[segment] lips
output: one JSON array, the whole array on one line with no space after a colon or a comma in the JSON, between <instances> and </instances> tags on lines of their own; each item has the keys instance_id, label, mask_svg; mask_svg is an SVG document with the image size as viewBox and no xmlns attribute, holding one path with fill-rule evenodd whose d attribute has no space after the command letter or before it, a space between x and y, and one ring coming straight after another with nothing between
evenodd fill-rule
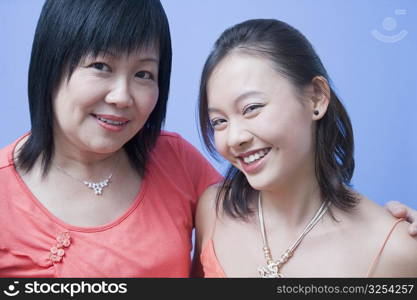
<instances>
[{"instance_id":1,"label":"lips","mask_svg":"<svg viewBox=\"0 0 417 300\"><path fill-rule=\"evenodd\" d=\"M270 147L266 148L265 148L249 151L238 155L238 158L244 162L244 163L249 164L262 158L268 154L271 149Z\"/></svg>"},{"instance_id":2,"label":"lips","mask_svg":"<svg viewBox=\"0 0 417 300\"><path fill-rule=\"evenodd\" d=\"M124 117L114 115L102 114L91 114L97 118L102 119L100 120L107 121L117 123L125 123L129 121L129 119Z\"/></svg>"},{"instance_id":3,"label":"lips","mask_svg":"<svg viewBox=\"0 0 417 300\"><path fill-rule=\"evenodd\" d=\"M254 153L243 157L243 161L247 164L253 163L253 162L258 160L262 158L266 155L267 155L270 149L262 149Z\"/></svg>"},{"instance_id":4,"label":"lips","mask_svg":"<svg viewBox=\"0 0 417 300\"><path fill-rule=\"evenodd\" d=\"M101 127L111 131L120 131L124 129L130 120L127 118L120 116L104 114L91 114L97 121Z\"/></svg>"},{"instance_id":5,"label":"lips","mask_svg":"<svg viewBox=\"0 0 417 300\"><path fill-rule=\"evenodd\" d=\"M261 169L264 164L265 160L266 155L267 156L271 149L270 147L266 148L263 148L250 151L241 154L237 157L239 160L241 166L246 173L255 173Z\"/></svg>"}]
</instances>

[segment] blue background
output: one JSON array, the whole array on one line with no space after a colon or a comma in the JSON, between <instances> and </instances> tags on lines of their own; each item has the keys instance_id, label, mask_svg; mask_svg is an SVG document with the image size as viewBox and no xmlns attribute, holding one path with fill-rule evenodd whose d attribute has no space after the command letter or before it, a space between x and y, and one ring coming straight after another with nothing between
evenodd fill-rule
<instances>
[{"instance_id":1,"label":"blue background","mask_svg":"<svg viewBox=\"0 0 417 300\"><path fill-rule=\"evenodd\" d=\"M250 18L276 18L287 22L305 34L315 47L331 77L335 88L347 108L353 123L356 146L355 150L356 166L353 182L355 189L381 205L390 200L398 200L417 208L417 34L417 0L352 0L346 1L324 0L245 0L162 0L170 22L174 50L172 80L166 129L178 132L198 148L210 159L201 145L197 129L196 106L200 73L204 62L215 40L225 28ZM27 75L31 46L37 20L44 0L0 0L0 86L1 96L0 147L5 146L30 129L27 99ZM371 30L377 30L386 36L394 36L406 30L406 36L394 43L388 43L374 37ZM225 166L211 160L219 171Z\"/></svg>"}]
</instances>

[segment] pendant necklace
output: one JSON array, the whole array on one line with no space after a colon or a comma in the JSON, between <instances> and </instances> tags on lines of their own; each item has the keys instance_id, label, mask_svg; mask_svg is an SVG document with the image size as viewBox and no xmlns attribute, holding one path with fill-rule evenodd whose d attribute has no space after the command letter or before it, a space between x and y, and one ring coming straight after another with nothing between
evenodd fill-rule
<instances>
[{"instance_id":1,"label":"pendant necklace","mask_svg":"<svg viewBox=\"0 0 417 300\"><path fill-rule=\"evenodd\" d=\"M108 186L109 186L112 181L111 181L115 169L118 164L120 158L120 154L110 174L104 180L97 182L82 180L73 176L64 169L58 165L54 164L55 167L64 174L85 185L89 188L93 190L96 196L99 196L103 194L103 189Z\"/></svg>"},{"instance_id":2,"label":"pendant necklace","mask_svg":"<svg viewBox=\"0 0 417 300\"><path fill-rule=\"evenodd\" d=\"M266 266L262 266L258 268L259 277L266 278L279 278L283 277L283 276L280 270L285 263L292 257L294 252L297 248L303 239L307 234L317 223L327 211L328 207L328 202L324 202L320 207L314 216L306 226L303 231L297 239L281 256L277 261L273 260L270 248L267 239L263 215L261 193L259 193L258 202L258 214L259 224L262 236L263 242L263 248L264 254L266 261Z\"/></svg>"}]
</instances>

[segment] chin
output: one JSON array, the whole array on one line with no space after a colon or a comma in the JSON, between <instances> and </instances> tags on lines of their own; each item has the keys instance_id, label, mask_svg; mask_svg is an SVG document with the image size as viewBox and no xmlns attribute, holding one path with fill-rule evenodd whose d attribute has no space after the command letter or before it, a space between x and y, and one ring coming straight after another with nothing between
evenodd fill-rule
<instances>
[{"instance_id":1,"label":"chin","mask_svg":"<svg viewBox=\"0 0 417 300\"><path fill-rule=\"evenodd\" d=\"M283 183L282 177L280 176L272 176L268 174L259 174L255 176L246 176L247 179L252 188L256 190L263 191L269 191L274 190Z\"/></svg>"},{"instance_id":2,"label":"chin","mask_svg":"<svg viewBox=\"0 0 417 300\"><path fill-rule=\"evenodd\" d=\"M263 180L255 179L252 178L252 179L247 178L248 181L250 185L253 189L261 191L263 190L267 190L271 187L271 183L267 181Z\"/></svg>"},{"instance_id":3,"label":"chin","mask_svg":"<svg viewBox=\"0 0 417 300\"><path fill-rule=\"evenodd\" d=\"M120 150L123 146L122 147L114 148L101 148L94 151L95 153L102 154L111 154L115 153Z\"/></svg>"},{"instance_id":4,"label":"chin","mask_svg":"<svg viewBox=\"0 0 417 300\"><path fill-rule=\"evenodd\" d=\"M90 142L87 147L88 147L89 151L100 154L108 154L116 152L122 148L124 144L124 143L117 142L113 141L109 142L109 141L102 141L94 143L95 142Z\"/></svg>"}]
</instances>

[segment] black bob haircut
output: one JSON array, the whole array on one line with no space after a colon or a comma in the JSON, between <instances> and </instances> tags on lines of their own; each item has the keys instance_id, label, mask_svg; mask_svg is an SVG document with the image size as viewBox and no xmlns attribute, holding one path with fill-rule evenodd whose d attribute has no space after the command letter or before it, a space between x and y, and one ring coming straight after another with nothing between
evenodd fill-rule
<instances>
[{"instance_id":1,"label":"black bob haircut","mask_svg":"<svg viewBox=\"0 0 417 300\"><path fill-rule=\"evenodd\" d=\"M151 47L159 50L159 72L158 78L159 96L156 106L141 130L131 139L124 146L130 161L140 175L144 175L148 154L153 147L164 123L166 112L170 81L172 54L170 32L167 17L159 0L47 0L44 5L38 22L33 43L29 70L28 87L28 92L31 123L31 134L18 154L17 165L27 172L31 170L38 158L42 157L42 170L44 176L48 172L54 152L53 125L52 93L64 76L69 80L75 68L86 55L97 56L100 52L130 53Z\"/></svg>"},{"instance_id":2,"label":"black bob haircut","mask_svg":"<svg viewBox=\"0 0 417 300\"><path fill-rule=\"evenodd\" d=\"M301 92L317 76L322 76L330 83L329 77L321 61L310 42L297 30L284 22L272 19L253 19L238 24L224 31L217 40L204 66L201 78L199 94L199 112L200 130L205 146L214 157L218 157L214 142L214 130L210 122L208 111L207 85L213 71L222 60L234 51L241 51L250 55L261 56L269 60L275 69L292 83L297 90ZM354 160L353 156L354 146L353 132L349 117L343 105L333 89L329 86L330 90L328 110L323 117L317 121L315 136L315 174L320 190L322 200L346 211L354 207L358 200L355 193L349 188L354 169ZM257 193L250 185L244 174L231 164L226 173L222 186L218 191L216 205L219 211L220 205L225 213L232 217L245 219L253 212L250 208L253 200L252 194Z\"/></svg>"}]
</instances>

